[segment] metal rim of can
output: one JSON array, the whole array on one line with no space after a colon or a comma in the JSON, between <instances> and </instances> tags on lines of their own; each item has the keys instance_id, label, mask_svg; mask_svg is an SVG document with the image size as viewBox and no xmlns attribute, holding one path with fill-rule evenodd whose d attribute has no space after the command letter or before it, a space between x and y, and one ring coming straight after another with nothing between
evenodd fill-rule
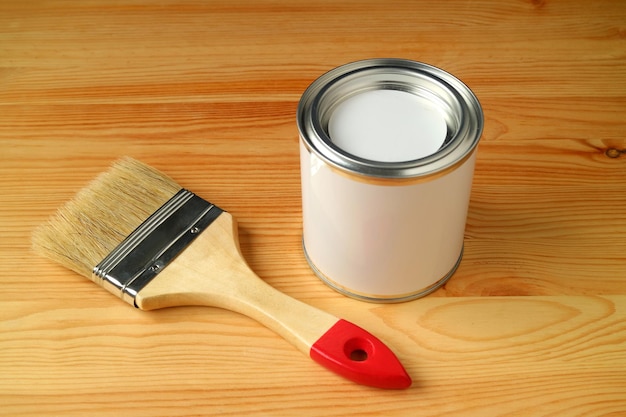
<instances>
[{"instance_id":1,"label":"metal rim of can","mask_svg":"<svg viewBox=\"0 0 626 417\"><path fill-rule=\"evenodd\" d=\"M306 89L300 100L297 111L297 123L301 138L307 149L331 166L347 174L376 180L419 180L449 171L464 162L472 153L479 141L484 123L482 108L474 93L462 82L450 73L428 64L410 60L390 58L383 59L377 58L348 63L323 74ZM333 110L343 101L362 92L381 89L396 90L414 94L431 102L442 112L447 126L447 133L443 145L434 153L422 158L398 162L383 162L362 158L349 153L334 144L328 132L328 123Z\"/></svg>"}]
</instances>

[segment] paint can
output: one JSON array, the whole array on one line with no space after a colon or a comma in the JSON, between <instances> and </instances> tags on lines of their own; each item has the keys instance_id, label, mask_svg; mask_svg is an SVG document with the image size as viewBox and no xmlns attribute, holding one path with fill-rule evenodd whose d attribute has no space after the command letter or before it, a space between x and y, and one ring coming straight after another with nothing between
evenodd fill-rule
<instances>
[{"instance_id":1,"label":"paint can","mask_svg":"<svg viewBox=\"0 0 626 417\"><path fill-rule=\"evenodd\" d=\"M297 122L300 135L301 178L303 213L303 246L306 258L314 272L327 284L341 293L362 300L376 302L402 302L423 296L442 286L455 271L462 258L464 234L474 168L476 149L483 129L483 113L478 100L469 88L454 76L440 69L420 62L398 59L371 59L347 64L334 69L315 80L302 95L297 112Z\"/></svg>"}]
</instances>

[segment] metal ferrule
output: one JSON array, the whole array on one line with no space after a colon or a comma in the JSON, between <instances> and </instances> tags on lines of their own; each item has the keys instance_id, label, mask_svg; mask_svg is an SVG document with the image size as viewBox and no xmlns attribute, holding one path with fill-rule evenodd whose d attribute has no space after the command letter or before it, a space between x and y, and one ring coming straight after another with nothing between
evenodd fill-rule
<instances>
[{"instance_id":1,"label":"metal ferrule","mask_svg":"<svg viewBox=\"0 0 626 417\"><path fill-rule=\"evenodd\" d=\"M187 190L182 189L147 219L93 269L92 279L114 294L135 307L135 298L138 292L146 285L180 253L205 229L222 213L221 209Z\"/></svg>"}]
</instances>

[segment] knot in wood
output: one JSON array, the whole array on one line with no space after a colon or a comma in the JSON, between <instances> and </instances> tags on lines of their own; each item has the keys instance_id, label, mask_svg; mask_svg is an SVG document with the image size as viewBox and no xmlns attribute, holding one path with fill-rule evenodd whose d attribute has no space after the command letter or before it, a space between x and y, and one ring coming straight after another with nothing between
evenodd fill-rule
<instances>
[{"instance_id":1,"label":"knot in wood","mask_svg":"<svg viewBox=\"0 0 626 417\"><path fill-rule=\"evenodd\" d=\"M605 151L606 156L610 158L617 158L621 156L621 154L626 152L626 150L622 150L614 148L610 148Z\"/></svg>"}]
</instances>

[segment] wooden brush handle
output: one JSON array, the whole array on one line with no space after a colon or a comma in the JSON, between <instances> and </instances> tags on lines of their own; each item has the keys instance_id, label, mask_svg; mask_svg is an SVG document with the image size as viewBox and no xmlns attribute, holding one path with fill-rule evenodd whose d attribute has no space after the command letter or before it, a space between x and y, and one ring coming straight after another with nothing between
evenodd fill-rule
<instances>
[{"instance_id":1,"label":"wooden brush handle","mask_svg":"<svg viewBox=\"0 0 626 417\"><path fill-rule=\"evenodd\" d=\"M276 290L261 279L249 268L240 252L237 236L236 223L230 213L224 212L203 232L171 263L136 295L135 302L140 309L149 310L167 307L189 305L201 305L219 307L240 313L256 320L277 333L319 363L347 378L363 384L385 388L407 388L412 382L395 356L381 341L358 326L308 305Z\"/></svg>"}]
</instances>

